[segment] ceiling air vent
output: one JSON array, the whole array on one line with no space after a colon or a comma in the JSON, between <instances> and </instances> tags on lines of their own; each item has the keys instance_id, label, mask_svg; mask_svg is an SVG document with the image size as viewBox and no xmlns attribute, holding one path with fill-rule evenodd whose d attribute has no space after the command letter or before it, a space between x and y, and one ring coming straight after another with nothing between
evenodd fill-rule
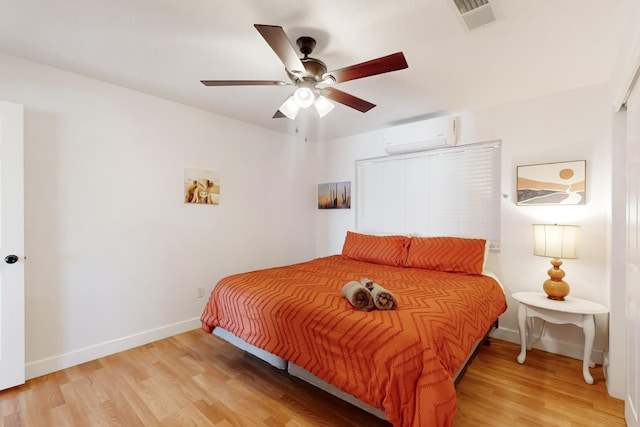
<instances>
[{"instance_id":1,"label":"ceiling air vent","mask_svg":"<svg viewBox=\"0 0 640 427\"><path fill-rule=\"evenodd\" d=\"M489 0L453 0L462 17L468 29L471 30L484 26L496 20L496 16Z\"/></svg>"}]
</instances>

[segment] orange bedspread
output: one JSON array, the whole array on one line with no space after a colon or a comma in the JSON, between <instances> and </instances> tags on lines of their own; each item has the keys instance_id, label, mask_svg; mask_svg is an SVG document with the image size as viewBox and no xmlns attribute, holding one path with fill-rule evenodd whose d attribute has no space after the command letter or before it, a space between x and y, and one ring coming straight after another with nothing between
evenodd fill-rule
<instances>
[{"instance_id":1,"label":"orange bedspread","mask_svg":"<svg viewBox=\"0 0 640 427\"><path fill-rule=\"evenodd\" d=\"M455 416L455 391L452 377L461 366L477 340L482 337L506 307L505 295L495 280L486 276L459 274L365 263L336 255L298 264L229 276L221 280L213 290L201 318L204 331L211 332L215 326L223 327L247 342L299 365L326 381L367 403L384 411L388 419L395 427L450 426ZM347 281L368 277L395 294L398 301L398 310L359 312L342 297L341 288Z\"/></svg>"}]
</instances>

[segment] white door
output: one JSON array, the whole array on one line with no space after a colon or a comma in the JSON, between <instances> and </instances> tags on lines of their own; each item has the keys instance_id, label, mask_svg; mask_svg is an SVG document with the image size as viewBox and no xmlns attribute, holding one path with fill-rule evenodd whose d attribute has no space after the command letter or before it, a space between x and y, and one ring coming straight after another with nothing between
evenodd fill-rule
<instances>
[{"instance_id":1,"label":"white door","mask_svg":"<svg viewBox=\"0 0 640 427\"><path fill-rule=\"evenodd\" d=\"M640 409L639 405L640 383L640 84L637 83L627 101L627 217L626 224L627 246L626 275L626 303L628 384L625 402L625 418L629 427L640 427Z\"/></svg>"},{"instance_id":2,"label":"white door","mask_svg":"<svg viewBox=\"0 0 640 427\"><path fill-rule=\"evenodd\" d=\"M25 379L24 294L24 201L23 178L23 106L0 101L0 390L24 383Z\"/></svg>"}]
</instances>

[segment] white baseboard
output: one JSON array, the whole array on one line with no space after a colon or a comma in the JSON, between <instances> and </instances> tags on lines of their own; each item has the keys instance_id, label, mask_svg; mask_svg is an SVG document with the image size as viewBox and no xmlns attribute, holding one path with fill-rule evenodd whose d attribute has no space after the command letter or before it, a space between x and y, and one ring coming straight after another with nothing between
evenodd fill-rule
<instances>
[{"instance_id":1,"label":"white baseboard","mask_svg":"<svg viewBox=\"0 0 640 427\"><path fill-rule=\"evenodd\" d=\"M26 379L30 379L87 362L156 341L162 339L199 328L201 324L199 317L141 332L113 340L43 359L29 362L26 365Z\"/></svg>"},{"instance_id":2,"label":"white baseboard","mask_svg":"<svg viewBox=\"0 0 640 427\"><path fill-rule=\"evenodd\" d=\"M584 359L583 358L584 347L564 342L560 342L544 336L532 346L533 348L568 357L580 360ZM517 330L507 329L500 327L492 333L491 336L502 340L518 344L520 344L520 335ZM602 365L603 361L603 350L597 349L593 349L591 358L597 365ZM514 354L514 360L518 355L519 354Z\"/></svg>"}]
</instances>

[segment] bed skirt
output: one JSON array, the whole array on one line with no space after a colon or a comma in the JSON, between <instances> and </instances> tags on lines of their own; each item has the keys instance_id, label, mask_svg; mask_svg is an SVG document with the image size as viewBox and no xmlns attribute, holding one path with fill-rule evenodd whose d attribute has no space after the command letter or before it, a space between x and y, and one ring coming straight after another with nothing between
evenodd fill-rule
<instances>
[{"instance_id":1,"label":"bed skirt","mask_svg":"<svg viewBox=\"0 0 640 427\"><path fill-rule=\"evenodd\" d=\"M370 405L326 382L305 369L297 365L271 353L250 344L225 329L217 326L212 333L235 346L281 370L285 370L291 375L301 379L306 382L344 401L384 420L388 420L383 411ZM464 363L456 373L453 378L456 384L466 369L476 352L480 344L488 338L489 334L497 325L493 325L486 336L477 341Z\"/></svg>"}]
</instances>

